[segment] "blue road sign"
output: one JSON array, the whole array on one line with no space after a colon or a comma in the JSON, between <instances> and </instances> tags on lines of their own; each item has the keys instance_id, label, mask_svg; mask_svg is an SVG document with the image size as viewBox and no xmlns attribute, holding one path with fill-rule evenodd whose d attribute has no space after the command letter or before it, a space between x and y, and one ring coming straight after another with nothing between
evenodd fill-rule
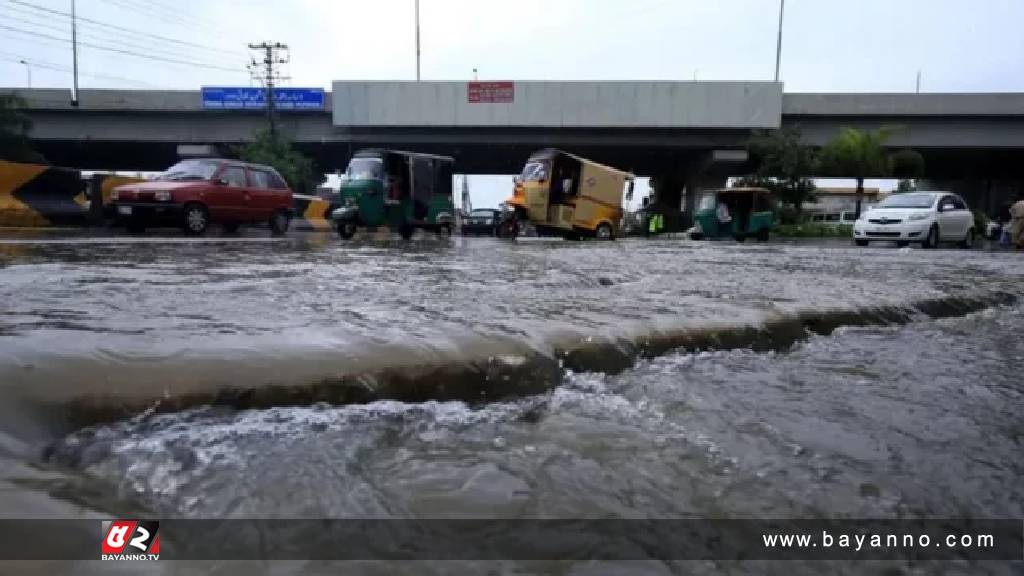
<instances>
[{"instance_id":1,"label":"blue road sign","mask_svg":"<svg viewBox=\"0 0 1024 576\"><path fill-rule=\"evenodd\" d=\"M265 89L256 87L203 87L201 91L202 105L204 109L241 110L262 109L266 107ZM298 88L283 87L274 89L274 99L276 110L322 110L324 106L324 90L319 88Z\"/></svg>"}]
</instances>

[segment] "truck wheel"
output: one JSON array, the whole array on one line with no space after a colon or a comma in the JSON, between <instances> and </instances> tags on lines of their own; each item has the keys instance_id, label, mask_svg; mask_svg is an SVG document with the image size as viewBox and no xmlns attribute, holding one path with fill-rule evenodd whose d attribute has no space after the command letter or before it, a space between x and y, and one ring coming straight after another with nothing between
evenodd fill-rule
<instances>
[{"instance_id":1,"label":"truck wheel","mask_svg":"<svg viewBox=\"0 0 1024 576\"><path fill-rule=\"evenodd\" d=\"M342 239L349 239L353 238L356 232L356 223L349 221L338 222L337 231L339 235Z\"/></svg>"},{"instance_id":2,"label":"truck wheel","mask_svg":"<svg viewBox=\"0 0 1024 576\"><path fill-rule=\"evenodd\" d=\"M746 238L745 234L739 233L734 235L734 237L735 241L741 243L745 242Z\"/></svg>"},{"instance_id":3,"label":"truck wheel","mask_svg":"<svg viewBox=\"0 0 1024 576\"><path fill-rule=\"evenodd\" d=\"M193 236L200 236L205 233L209 225L209 213L204 205L196 203L188 203L183 210L183 229L186 235Z\"/></svg>"},{"instance_id":4,"label":"truck wheel","mask_svg":"<svg viewBox=\"0 0 1024 576\"><path fill-rule=\"evenodd\" d=\"M403 223L399 228L399 234L403 240L410 240L414 233L414 228L411 224Z\"/></svg>"},{"instance_id":5,"label":"truck wheel","mask_svg":"<svg viewBox=\"0 0 1024 576\"><path fill-rule=\"evenodd\" d=\"M606 222L601 222L597 227L595 231L595 238L603 240L608 240L610 241L615 239L613 230L610 224Z\"/></svg>"},{"instance_id":6,"label":"truck wheel","mask_svg":"<svg viewBox=\"0 0 1024 576\"><path fill-rule=\"evenodd\" d=\"M864 239L855 239L854 241L856 245L857 246L861 247L868 246L869 242L868 240Z\"/></svg>"},{"instance_id":7,"label":"truck wheel","mask_svg":"<svg viewBox=\"0 0 1024 576\"><path fill-rule=\"evenodd\" d=\"M279 236L286 234L289 228L291 218L289 214L283 210L279 210L272 215L269 224L272 235Z\"/></svg>"}]
</instances>

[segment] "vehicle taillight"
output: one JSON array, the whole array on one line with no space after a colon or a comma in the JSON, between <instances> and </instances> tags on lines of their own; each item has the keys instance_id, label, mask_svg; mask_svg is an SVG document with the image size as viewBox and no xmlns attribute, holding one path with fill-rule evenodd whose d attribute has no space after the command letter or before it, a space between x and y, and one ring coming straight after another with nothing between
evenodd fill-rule
<instances>
[{"instance_id":1,"label":"vehicle taillight","mask_svg":"<svg viewBox=\"0 0 1024 576\"><path fill-rule=\"evenodd\" d=\"M119 192L117 189L113 189L110 193L109 197L111 201L117 201L119 198Z\"/></svg>"},{"instance_id":2,"label":"vehicle taillight","mask_svg":"<svg viewBox=\"0 0 1024 576\"><path fill-rule=\"evenodd\" d=\"M166 202L171 200L171 191L154 191L154 200L161 202Z\"/></svg>"}]
</instances>

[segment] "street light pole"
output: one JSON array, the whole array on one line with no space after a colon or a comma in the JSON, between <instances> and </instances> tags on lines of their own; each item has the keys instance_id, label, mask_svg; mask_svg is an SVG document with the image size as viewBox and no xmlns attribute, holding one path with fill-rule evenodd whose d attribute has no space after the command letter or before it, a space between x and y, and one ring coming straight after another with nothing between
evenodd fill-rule
<instances>
[{"instance_id":1,"label":"street light pole","mask_svg":"<svg viewBox=\"0 0 1024 576\"><path fill-rule=\"evenodd\" d=\"M779 18L777 34L777 48L775 72L775 78L774 76L775 83L779 81L781 59L783 24L784 8L785 0L780 0Z\"/></svg>"},{"instance_id":2,"label":"street light pole","mask_svg":"<svg viewBox=\"0 0 1024 576\"><path fill-rule=\"evenodd\" d=\"M420 4L419 0L415 0L415 22L416 66L416 78L417 82L421 80L420 65L421 56L420 43Z\"/></svg>"},{"instance_id":3,"label":"street light pole","mask_svg":"<svg viewBox=\"0 0 1024 576\"><path fill-rule=\"evenodd\" d=\"M77 39L76 6L75 0L71 0L71 15L72 37L73 65L73 79L72 106L78 107L78 62Z\"/></svg>"},{"instance_id":4,"label":"street light pole","mask_svg":"<svg viewBox=\"0 0 1024 576\"><path fill-rule=\"evenodd\" d=\"M31 69L30 64L25 60L23 59L19 62L24 65L25 65L26 69L27 79L27 87L30 88L32 87L31 73Z\"/></svg>"}]
</instances>

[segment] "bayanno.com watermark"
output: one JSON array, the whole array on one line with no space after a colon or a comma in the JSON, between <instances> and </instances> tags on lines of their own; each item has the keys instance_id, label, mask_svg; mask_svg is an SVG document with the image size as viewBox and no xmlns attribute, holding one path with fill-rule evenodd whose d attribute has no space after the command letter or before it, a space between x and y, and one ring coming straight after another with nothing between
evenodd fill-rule
<instances>
[{"instance_id":1,"label":"bayanno.com watermark","mask_svg":"<svg viewBox=\"0 0 1024 576\"><path fill-rule=\"evenodd\" d=\"M160 544L159 521L114 520L102 522L101 560L130 561L154 561L160 558Z\"/></svg>"}]
</instances>

